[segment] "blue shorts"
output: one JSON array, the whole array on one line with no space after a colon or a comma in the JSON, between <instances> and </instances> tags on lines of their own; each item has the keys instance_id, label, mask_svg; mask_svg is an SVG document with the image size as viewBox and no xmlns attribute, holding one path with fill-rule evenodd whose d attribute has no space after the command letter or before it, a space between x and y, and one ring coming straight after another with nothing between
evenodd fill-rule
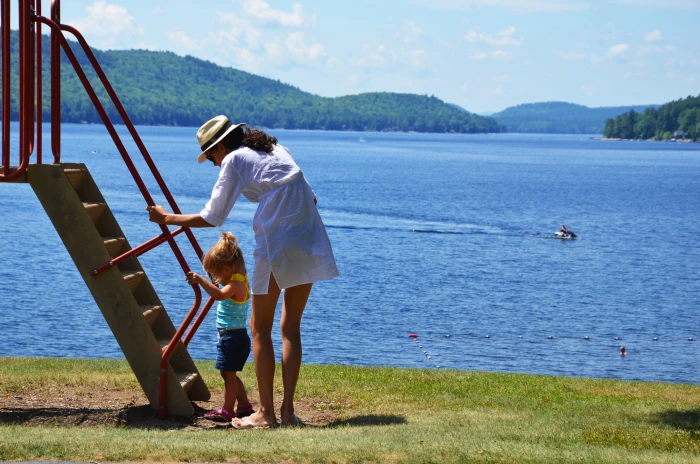
<instances>
[{"instance_id":1,"label":"blue shorts","mask_svg":"<svg viewBox=\"0 0 700 464\"><path fill-rule=\"evenodd\" d=\"M222 371L238 372L242 371L251 351L251 341L246 329L233 329L229 330L219 330L217 344L217 356L215 368Z\"/></svg>"}]
</instances>

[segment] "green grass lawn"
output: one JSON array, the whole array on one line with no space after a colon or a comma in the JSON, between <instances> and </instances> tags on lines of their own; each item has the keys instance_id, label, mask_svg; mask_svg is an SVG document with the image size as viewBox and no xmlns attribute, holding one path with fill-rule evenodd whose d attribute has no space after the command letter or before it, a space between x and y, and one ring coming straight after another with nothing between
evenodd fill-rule
<instances>
[{"instance_id":1,"label":"green grass lawn","mask_svg":"<svg viewBox=\"0 0 700 464\"><path fill-rule=\"evenodd\" d=\"M103 391L107 401L110 392L141 391L125 360L103 360L0 358L0 460L144 461L313 462L351 463L374 462L635 463L700 463L700 386L458 371L309 365L303 366L296 398L335 414L329 425L261 430L205 429L166 429L125 425L79 426L42 425L29 426L8 421L7 405L12 395L31 395L33 391L61 393L63 385L70 385L74 392ZM197 362L212 391L221 391L221 381L211 362ZM255 385L252 367L242 373L255 399Z\"/></svg>"}]
</instances>

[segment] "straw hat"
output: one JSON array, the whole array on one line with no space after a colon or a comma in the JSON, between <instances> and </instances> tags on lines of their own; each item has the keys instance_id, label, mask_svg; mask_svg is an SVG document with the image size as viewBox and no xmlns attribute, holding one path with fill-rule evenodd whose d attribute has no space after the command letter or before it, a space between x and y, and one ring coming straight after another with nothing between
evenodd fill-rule
<instances>
[{"instance_id":1,"label":"straw hat","mask_svg":"<svg viewBox=\"0 0 700 464\"><path fill-rule=\"evenodd\" d=\"M206 151L221 141L228 134L239 127L245 126L245 123L233 124L230 122L226 116L220 115L211 119L201 126L196 135L202 151L198 156L198 162L201 163L206 160Z\"/></svg>"}]
</instances>

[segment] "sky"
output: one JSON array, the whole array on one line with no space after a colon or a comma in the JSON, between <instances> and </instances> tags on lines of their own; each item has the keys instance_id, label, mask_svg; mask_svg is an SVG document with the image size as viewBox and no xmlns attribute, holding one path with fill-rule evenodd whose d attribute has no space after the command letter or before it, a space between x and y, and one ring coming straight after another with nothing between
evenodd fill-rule
<instances>
[{"instance_id":1,"label":"sky","mask_svg":"<svg viewBox=\"0 0 700 464\"><path fill-rule=\"evenodd\" d=\"M205 1L63 0L61 22L78 27L92 47L103 49L150 49L192 56L290 84L304 91L328 97L380 91L432 95L476 113L496 112L518 104L545 101L565 101L593 107L664 103L700 93L700 0L350 0L209 0ZM47 17L50 3L45 0L42 6Z\"/></svg>"}]
</instances>

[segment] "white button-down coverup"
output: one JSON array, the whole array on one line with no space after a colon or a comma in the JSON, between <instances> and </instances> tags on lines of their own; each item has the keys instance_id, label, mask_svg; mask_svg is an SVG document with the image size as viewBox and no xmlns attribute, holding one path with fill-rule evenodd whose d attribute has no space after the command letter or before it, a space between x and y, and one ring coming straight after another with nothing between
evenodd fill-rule
<instances>
[{"instance_id":1,"label":"white button-down coverup","mask_svg":"<svg viewBox=\"0 0 700 464\"><path fill-rule=\"evenodd\" d=\"M299 285L333 278L339 275L328 236L314 202L315 195L287 148L276 144L271 153L256 151L246 147L241 147L228 154L222 162L219 177L213 189L211 198L200 213L201 217L214 226L222 226L241 193L250 201L259 203L253 222L256 244L254 255L255 262L251 290L253 294L267 294L270 274L274 275L279 288L283 289Z\"/></svg>"}]
</instances>

